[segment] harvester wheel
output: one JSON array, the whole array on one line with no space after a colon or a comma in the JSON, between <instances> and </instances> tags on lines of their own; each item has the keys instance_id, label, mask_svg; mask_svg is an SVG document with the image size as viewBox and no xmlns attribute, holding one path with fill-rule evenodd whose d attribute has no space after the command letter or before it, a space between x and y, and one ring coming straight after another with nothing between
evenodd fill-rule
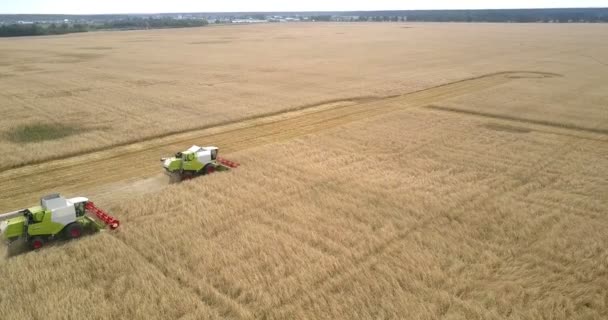
<instances>
[{"instance_id":1,"label":"harvester wheel","mask_svg":"<svg viewBox=\"0 0 608 320\"><path fill-rule=\"evenodd\" d=\"M44 246L44 240L43 238L39 236L34 236L36 237L31 238L29 242L31 249L35 250L38 249L39 249Z\"/></svg>"},{"instance_id":2,"label":"harvester wheel","mask_svg":"<svg viewBox=\"0 0 608 320\"><path fill-rule=\"evenodd\" d=\"M203 173L206 175L210 174L214 172L216 168L214 164L210 163L206 165L205 166L203 169Z\"/></svg>"},{"instance_id":3,"label":"harvester wheel","mask_svg":"<svg viewBox=\"0 0 608 320\"><path fill-rule=\"evenodd\" d=\"M83 228L81 224L76 222L67 226L65 230L65 234L67 238L72 239L79 238L83 233Z\"/></svg>"}]
</instances>

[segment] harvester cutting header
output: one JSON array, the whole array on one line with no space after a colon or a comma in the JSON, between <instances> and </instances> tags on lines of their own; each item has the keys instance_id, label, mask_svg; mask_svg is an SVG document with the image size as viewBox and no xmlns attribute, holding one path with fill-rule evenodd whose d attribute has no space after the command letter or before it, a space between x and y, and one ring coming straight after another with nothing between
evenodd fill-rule
<instances>
[{"instance_id":1,"label":"harvester cutting header","mask_svg":"<svg viewBox=\"0 0 608 320\"><path fill-rule=\"evenodd\" d=\"M195 145L185 151L176 153L174 157L168 158L161 158L165 172L170 176L173 181L180 181L203 175L207 175L217 171L226 171L232 168L237 168L239 164L217 156L219 149L214 146L200 147Z\"/></svg>"}]
</instances>

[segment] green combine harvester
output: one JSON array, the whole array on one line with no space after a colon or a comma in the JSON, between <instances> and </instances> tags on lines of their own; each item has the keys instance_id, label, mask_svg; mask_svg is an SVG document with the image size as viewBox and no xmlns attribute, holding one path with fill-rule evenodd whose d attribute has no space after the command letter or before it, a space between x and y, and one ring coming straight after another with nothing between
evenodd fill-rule
<instances>
[{"instance_id":1,"label":"green combine harvester","mask_svg":"<svg viewBox=\"0 0 608 320\"><path fill-rule=\"evenodd\" d=\"M81 237L85 231L94 232L103 229L107 226L112 230L119 228L120 222L105 212L98 208L86 198L82 197L67 199L57 194L53 194L44 197L39 201L41 205L0 215L0 229L0 235L10 243L18 239L24 239L32 249L39 249L47 242L56 238L61 237L68 239L73 239Z\"/></svg>"},{"instance_id":2,"label":"green combine harvester","mask_svg":"<svg viewBox=\"0 0 608 320\"><path fill-rule=\"evenodd\" d=\"M185 151L176 153L174 157L168 158L161 158L165 171L170 177L172 181L178 181L187 180L198 176L211 174L217 171L226 171L232 168L237 168L240 164L222 158L218 156L218 148L213 146L201 147L194 145Z\"/></svg>"}]
</instances>

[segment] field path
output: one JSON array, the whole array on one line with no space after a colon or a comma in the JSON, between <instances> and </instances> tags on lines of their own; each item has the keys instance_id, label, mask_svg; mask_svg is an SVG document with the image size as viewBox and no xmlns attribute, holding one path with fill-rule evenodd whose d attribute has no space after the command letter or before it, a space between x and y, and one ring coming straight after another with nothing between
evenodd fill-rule
<instances>
[{"instance_id":1,"label":"field path","mask_svg":"<svg viewBox=\"0 0 608 320\"><path fill-rule=\"evenodd\" d=\"M519 71L496 73L450 83L423 90L396 96L384 97L357 98L332 102L269 116L246 120L230 124L163 137L64 159L50 161L8 170L0 172L0 212L7 212L29 206L38 202L39 197L50 193L59 192L71 196L81 195L106 202L111 202L148 191L158 190L168 183L160 175L162 169L159 159L164 156L169 156L194 144L203 145L217 145L223 155L253 147L285 140L335 127L347 123L406 108L423 107L451 98L476 92L522 78L538 78L553 77L558 75L548 73ZM245 163L242 170L248 169Z\"/></svg>"}]
</instances>

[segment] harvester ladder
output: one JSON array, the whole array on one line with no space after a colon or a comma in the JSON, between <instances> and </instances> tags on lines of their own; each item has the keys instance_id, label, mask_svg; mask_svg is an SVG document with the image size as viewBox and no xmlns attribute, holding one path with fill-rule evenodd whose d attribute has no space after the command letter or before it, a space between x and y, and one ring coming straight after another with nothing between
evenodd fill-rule
<instances>
[{"instance_id":1,"label":"harvester ladder","mask_svg":"<svg viewBox=\"0 0 608 320\"><path fill-rule=\"evenodd\" d=\"M90 201L85 204L85 209L89 211L94 213L96 216L113 230L119 227L120 223L118 220L111 216L107 213L99 208L95 206L93 202Z\"/></svg>"},{"instance_id":2,"label":"harvester ladder","mask_svg":"<svg viewBox=\"0 0 608 320\"><path fill-rule=\"evenodd\" d=\"M27 214L23 226L23 231L22 236L23 234L24 239L26 242L29 241L29 226L30 218Z\"/></svg>"}]
</instances>

